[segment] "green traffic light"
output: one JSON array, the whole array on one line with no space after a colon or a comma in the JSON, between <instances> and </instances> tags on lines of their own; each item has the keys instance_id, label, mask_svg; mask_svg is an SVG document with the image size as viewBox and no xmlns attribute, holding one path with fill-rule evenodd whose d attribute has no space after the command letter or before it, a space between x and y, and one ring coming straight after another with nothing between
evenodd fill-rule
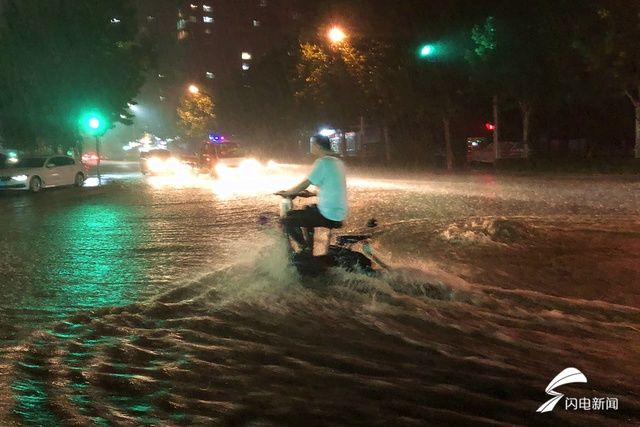
<instances>
[{"instance_id":1,"label":"green traffic light","mask_svg":"<svg viewBox=\"0 0 640 427\"><path fill-rule=\"evenodd\" d=\"M428 57L434 55L436 50L434 45L430 44L426 44L421 47L420 52L420 56L424 58L424 57Z\"/></svg>"},{"instance_id":2,"label":"green traffic light","mask_svg":"<svg viewBox=\"0 0 640 427\"><path fill-rule=\"evenodd\" d=\"M106 121L103 116L95 110L91 111L88 111L81 115L78 124L80 129L84 134L92 136L102 136L106 131L108 127Z\"/></svg>"}]
</instances>

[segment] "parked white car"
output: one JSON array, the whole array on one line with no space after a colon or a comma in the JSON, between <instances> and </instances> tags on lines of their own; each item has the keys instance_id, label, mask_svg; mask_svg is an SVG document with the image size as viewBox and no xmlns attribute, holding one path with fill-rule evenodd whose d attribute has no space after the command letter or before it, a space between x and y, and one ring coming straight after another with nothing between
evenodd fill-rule
<instances>
[{"instance_id":1,"label":"parked white car","mask_svg":"<svg viewBox=\"0 0 640 427\"><path fill-rule=\"evenodd\" d=\"M74 185L78 187L83 185L86 176L82 163L73 159L72 157L60 155L55 156L23 157L16 163L14 167L4 169L0 169L0 189L23 190L28 190L34 192L38 192L43 188L61 186Z\"/></svg>"}]
</instances>

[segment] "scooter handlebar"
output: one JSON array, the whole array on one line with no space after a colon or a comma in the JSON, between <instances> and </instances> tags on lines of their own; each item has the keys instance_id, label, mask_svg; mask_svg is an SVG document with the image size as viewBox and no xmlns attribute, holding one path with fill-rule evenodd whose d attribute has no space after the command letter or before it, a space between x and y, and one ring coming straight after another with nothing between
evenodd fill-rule
<instances>
[{"instance_id":1,"label":"scooter handlebar","mask_svg":"<svg viewBox=\"0 0 640 427\"><path fill-rule=\"evenodd\" d=\"M315 197L316 193L311 192L307 190L304 190L292 196L287 196L283 195L284 191L280 191L273 194L284 198L294 199L297 197L306 198Z\"/></svg>"},{"instance_id":2,"label":"scooter handlebar","mask_svg":"<svg viewBox=\"0 0 640 427\"><path fill-rule=\"evenodd\" d=\"M306 190L304 190L300 192L295 196L298 197L306 198L315 197L316 195L316 193Z\"/></svg>"}]
</instances>

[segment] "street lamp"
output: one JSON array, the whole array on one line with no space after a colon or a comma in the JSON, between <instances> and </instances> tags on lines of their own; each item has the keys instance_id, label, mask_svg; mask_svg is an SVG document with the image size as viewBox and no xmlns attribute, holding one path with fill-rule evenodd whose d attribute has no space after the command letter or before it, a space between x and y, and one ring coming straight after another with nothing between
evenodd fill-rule
<instances>
[{"instance_id":1,"label":"street lamp","mask_svg":"<svg viewBox=\"0 0 640 427\"><path fill-rule=\"evenodd\" d=\"M193 94L198 94L200 90L195 84L191 84L188 88L188 91Z\"/></svg>"},{"instance_id":2,"label":"street lamp","mask_svg":"<svg viewBox=\"0 0 640 427\"><path fill-rule=\"evenodd\" d=\"M336 26L334 26L329 30L328 34L327 34L330 41L335 44L342 43L346 38L347 37L345 33L340 27Z\"/></svg>"}]
</instances>

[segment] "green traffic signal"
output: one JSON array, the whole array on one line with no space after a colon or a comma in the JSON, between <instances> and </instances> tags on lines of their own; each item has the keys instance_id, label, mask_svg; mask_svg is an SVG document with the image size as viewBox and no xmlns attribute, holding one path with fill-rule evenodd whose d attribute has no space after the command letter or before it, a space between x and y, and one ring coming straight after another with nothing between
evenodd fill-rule
<instances>
[{"instance_id":1,"label":"green traffic signal","mask_svg":"<svg viewBox=\"0 0 640 427\"><path fill-rule=\"evenodd\" d=\"M423 58L429 57L435 55L436 51L436 47L432 44L426 44L422 46L421 47L419 51L419 56Z\"/></svg>"},{"instance_id":2,"label":"green traffic signal","mask_svg":"<svg viewBox=\"0 0 640 427\"><path fill-rule=\"evenodd\" d=\"M89 119L89 123L88 123L90 128L95 130L100 128L100 121L97 117L93 117Z\"/></svg>"},{"instance_id":3,"label":"green traffic signal","mask_svg":"<svg viewBox=\"0 0 640 427\"><path fill-rule=\"evenodd\" d=\"M93 111L88 111L81 115L79 122L79 126L81 131L86 134L92 136L100 136L106 132L107 128L107 122L103 116L99 112Z\"/></svg>"}]
</instances>

